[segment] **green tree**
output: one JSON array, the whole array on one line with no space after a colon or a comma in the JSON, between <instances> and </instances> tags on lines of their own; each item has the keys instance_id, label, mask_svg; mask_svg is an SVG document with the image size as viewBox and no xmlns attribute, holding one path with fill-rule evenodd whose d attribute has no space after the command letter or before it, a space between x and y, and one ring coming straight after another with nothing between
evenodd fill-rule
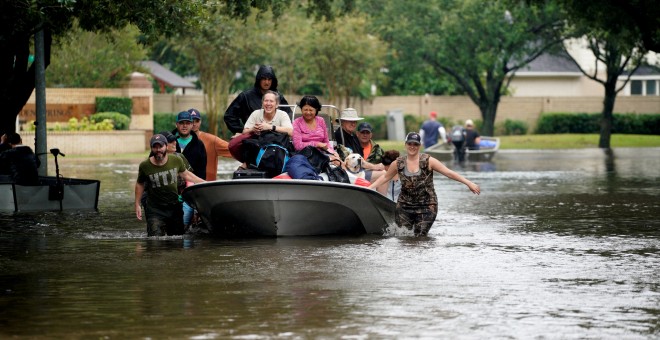
<instances>
[{"instance_id":1,"label":"green tree","mask_svg":"<svg viewBox=\"0 0 660 340\"><path fill-rule=\"evenodd\" d=\"M160 37L187 30L205 20L204 14L208 9L219 8L226 11L229 17L246 17L252 7L264 11L272 8L277 15L292 2L290 0L262 0L256 1L234 0L152 0L146 1L124 0L15 0L0 2L0 99L6 106L0 116L0 134L14 130L16 117L33 92L35 84L35 65L30 60L30 48L36 32L44 31L45 49L44 62L47 68L50 64L50 54L53 37L58 37L71 29L76 18L82 30L94 32L107 32L116 28L122 28L129 24L134 24L141 32L146 42L155 42ZM321 16L328 16L350 10L354 0L309 0L305 2L308 10ZM325 11L334 7L338 7L340 11Z\"/></svg>"},{"instance_id":2,"label":"green tree","mask_svg":"<svg viewBox=\"0 0 660 340\"><path fill-rule=\"evenodd\" d=\"M590 29L585 38L587 47L593 54L596 60L604 66L601 73L597 67L590 69L584 69L571 54L566 53L585 76L601 84L604 88L604 96L600 130L599 147L609 149L611 138L613 122L613 110L617 95L625 86L634 72L645 60L646 50L641 46L641 41L630 40L628 36L621 32L619 36L615 36L597 29ZM625 81L619 84L619 77L628 71ZM601 74L605 74L604 80Z\"/></svg>"},{"instance_id":3,"label":"green tree","mask_svg":"<svg viewBox=\"0 0 660 340\"><path fill-rule=\"evenodd\" d=\"M309 56L305 56L314 63L317 76L324 85L325 94L329 102L339 106L347 107L351 106L351 97L357 94L363 82L367 82L367 86L376 81L380 75L380 70L384 66L387 49L387 44L374 35L368 34L367 29L367 18L363 16L345 16L334 21L326 21L318 22L309 40L315 42L311 47Z\"/></svg>"},{"instance_id":4,"label":"green tree","mask_svg":"<svg viewBox=\"0 0 660 340\"><path fill-rule=\"evenodd\" d=\"M389 2L379 6L367 6L376 19L375 24L380 35L387 41L391 42L394 49L410 62L428 65L434 74L439 77L443 74L449 75L480 109L483 122L482 132L487 135L493 134L497 109L501 96L506 93L510 82L517 70L526 65L560 41L556 34L561 25L560 14L555 6L527 6L523 4L509 6L503 1L453 0L430 0L423 2Z\"/></svg>"},{"instance_id":5,"label":"green tree","mask_svg":"<svg viewBox=\"0 0 660 340\"><path fill-rule=\"evenodd\" d=\"M46 80L49 87L69 87L74 88L97 87L105 87L112 88L121 86L127 75L134 71L137 63L145 58L146 52L145 46L137 42L139 31L135 26L129 25L121 29L114 29L106 33L99 33L84 31L76 26L62 38L60 44L52 48L52 55L51 59L53 64L49 67Z\"/></svg>"},{"instance_id":6,"label":"green tree","mask_svg":"<svg viewBox=\"0 0 660 340\"><path fill-rule=\"evenodd\" d=\"M637 41L642 49L660 53L660 7L657 0L628 0L624 1L616 0L582 1L568 0L553 0L553 2L561 5L567 14L570 23L578 23L582 26L586 27L615 36L628 35L632 41ZM545 4L548 0L527 0L528 3ZM511 0L511 4L516 4L519 0Z\"/></svg>"},{"instance_id":7,"label":"green tree","mask_svg":"<svg viewBox=\"0 0 660 340\"><path fill-rule=\"evenodd\" d=\"M202 3L194 1L155 0L145 1L123 0L17 0L0 2L0 57L0 99L6 106L0 116L0 134L14 130L16 117L31 95L35 85L35 66L30 59L32 40L36 32L43 31L45 38L45 52L44 61L47 68L50 63L50 54L53 37L59 37L73 28L73 22L77 19L82 30L97 32L108 32L115 28L122 28L131 23L136 25L148 41L159 35L175 32L183 26L195 21L196 14Z\"/></svg>"},{"instance_id":8,"label":"green tree","mask_svg":"<svg viewBox=\"0 0 660 340\"><path fill-rule=\"evenodd\" d=\"M205 102L207 118L209 123L209 132L218 135L218 122L222 120L224 111L228 105L228 98L231 86L235 79L236 71L247 67L267 53L268 49L271 45L272 37L267 33L272 32L274 24L270 13L253 13L243 20L229 17L226 12L213 9L208 14L205 20L201 22L192 30L181 34L178 41L194 56L199 70L199 79L205 94Z\"/></svg>"}]
</instances>

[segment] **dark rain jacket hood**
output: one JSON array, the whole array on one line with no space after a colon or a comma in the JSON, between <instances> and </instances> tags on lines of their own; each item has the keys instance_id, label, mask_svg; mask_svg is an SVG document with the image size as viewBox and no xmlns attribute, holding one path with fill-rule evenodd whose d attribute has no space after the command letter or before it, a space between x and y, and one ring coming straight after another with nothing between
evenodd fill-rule
<instances>
[{"instance_id":1,"label":"dark rain jacket hood","mask_svg":"<svg viewBox=\"0 0 660 340\"><path fill-rule=\"evenodd\" d=\"M270 66L265 65L261 65L256 75L255 80L254 86L257 90L261 91L260 84L261 79L272 79L272 83L270 89L273 91L277 91L278 83L277 77L275 75L274 69Z\"/></svg>"},{"instance_id":2,"label":"dark rain jacket hood","mask_svg":"<svg viewBox=\"0 0 660 340\"><path fill-rule=\"evenodd\" d=\"M243 133L244 125L251 113L262 108L262 94L260 86L261 79L268 78L272 80L270 90L277 91L278 81L273 68L270 66L261 65L255 77L255 82L253 87L241 93L234 99L225 112L224 121L228 129L233 133ZM288 105L288 102L280 92L280 105ZM291 109L287 107L281 109L291 115Z\"/></svg>"}]
</instances>

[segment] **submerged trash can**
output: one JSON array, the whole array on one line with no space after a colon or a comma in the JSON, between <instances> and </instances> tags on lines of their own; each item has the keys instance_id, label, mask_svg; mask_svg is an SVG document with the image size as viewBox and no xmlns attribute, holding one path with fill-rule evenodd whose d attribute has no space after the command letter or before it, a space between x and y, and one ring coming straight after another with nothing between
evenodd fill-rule
<instances>
[{"instance_id":1,"label":"submerged trash can","mask_svg":"<svg viewBox=\"0 0 660 340\"><path fill-rule=\"evenodd\" d=\"M403 114L403 110L399 109L393 109L387 111L387 124L388 140L394 140L403 141L405 137L405 126Z\"/></svg>"}]
</instances>

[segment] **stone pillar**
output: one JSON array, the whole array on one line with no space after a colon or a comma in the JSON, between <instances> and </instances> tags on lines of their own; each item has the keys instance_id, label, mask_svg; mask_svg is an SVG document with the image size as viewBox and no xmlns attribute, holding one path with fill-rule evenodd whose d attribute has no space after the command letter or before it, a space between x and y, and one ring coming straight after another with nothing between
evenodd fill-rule
<instances>
[{"instance_id":1,"label":"stone pillar","mask_svg":"<svg viewBox=\"0 0 660 340\"><path fill-rule=\"evenodd\" d=\"M149 139L153 133L153 87L151 82L144 73L137 72L133 72L124 86L124 95L132 99L133 105L131 116L130 130L143 130L145 133L145 149L147 149Z\"/></svg>"}]
</instances>

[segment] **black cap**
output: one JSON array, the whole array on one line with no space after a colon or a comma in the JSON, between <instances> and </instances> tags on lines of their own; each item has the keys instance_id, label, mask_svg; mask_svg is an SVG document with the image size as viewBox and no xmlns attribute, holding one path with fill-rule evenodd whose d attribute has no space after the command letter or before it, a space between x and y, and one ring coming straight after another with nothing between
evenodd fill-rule
<instances>
[{"instance_id":1,"label":"black cap","mask_svg":"<svg viewBox=\"0 0 660 340\"><path fill-rule=\"evenodd\" d=\"M365 122L363 122L359 124L357 130L360 132L366 130L370 132L372 132L372 127L369 123Z\"/></svg>"},{"instance_id":2,"label":"black cap","mask_svg":"<svg viewBox=\"0 0 660 340\"><path fill-rule=\"evenodd\" d=\"M408 143L412 143L421 144L421 139L420 135L416 132L411 132L407 134L405 142Z\"/></svg>"},{"instance_id":3,"label":"black cap","mask_svg":"<svg viewBox=\"0 0 660 340\"><path fill-rule=\"evenodd\" d=\"M177 140L177 138L175 135L168 131L163 131L159 133L159 134L163 135L166 139L168 143L170 143Z\"/></svg>"}]
</instances>

